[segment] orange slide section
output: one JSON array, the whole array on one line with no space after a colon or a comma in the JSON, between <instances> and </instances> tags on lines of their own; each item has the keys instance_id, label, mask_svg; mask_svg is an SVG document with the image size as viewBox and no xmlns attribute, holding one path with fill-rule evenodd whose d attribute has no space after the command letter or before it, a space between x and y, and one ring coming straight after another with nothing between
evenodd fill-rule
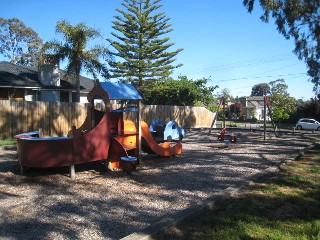
<instances>
[{"instance_id":1,"label":"orange slide section","mask_svg":"<svg viewBox=\"0 0 320 240\"><path fill-rule=\"evenodd\" d=\"M141 121L141 137L144 138L145 141L148 145L152 151L160 156L167 157L175 155L178 155L182 153L182 144L179 142L175 144L177 145L171 146L170 147L170 142L165 142L161 144L159 144L155 141L150 132L149 129L148 124L143 121Z\"/></svg>"}]
</instances>

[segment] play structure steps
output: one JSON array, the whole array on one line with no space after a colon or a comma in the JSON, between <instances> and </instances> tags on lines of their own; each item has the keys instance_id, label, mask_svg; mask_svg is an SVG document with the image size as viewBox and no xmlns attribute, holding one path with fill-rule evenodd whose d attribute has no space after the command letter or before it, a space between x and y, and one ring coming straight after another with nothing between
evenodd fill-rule
<instances>
[{"instance_id":1,"label":"play structure steps","mask_svg":"<svg viewBox=\"0 0 320 240\"><path fill-rule=\"evenodd\" d=\"M123 172L125 172L125 174L131 174L132 171L135 170L137 163L137 158L132 156L127 156L129 157L121 157L120 160L121 158L121 163Z\"/></svg>"}]
</instances>

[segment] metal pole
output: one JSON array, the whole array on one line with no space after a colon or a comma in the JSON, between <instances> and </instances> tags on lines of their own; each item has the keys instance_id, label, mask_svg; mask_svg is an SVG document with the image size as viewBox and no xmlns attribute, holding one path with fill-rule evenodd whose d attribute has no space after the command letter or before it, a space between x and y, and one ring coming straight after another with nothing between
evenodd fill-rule
<instances>
[{"instance_id":1,"label":"metal pole","mask_svg":"<svg viewBox=\"0 0 320 240\"><path fill-rule=\"evenodd\" d=\"M268 100L269 101L267 97L266 96L267 106L271 120L272 125L275 135L276 138L277 136L276 129L272 116L271 108L270 108L269 104Z\"/></svg>"},{"instance_id":2,"label":"metal pole","mask_svg":"<svg viewBox=\"0 0 320 240\"><path fill-rule=\"evenodd\" d=\"M225 97L223 97L223 128L227 127L226 126L226 122L225 111Z\"/></svg>"},{"instance_id":3,"label":"metal pole","mask_svg":"<svg viewBox=\"0 0 320 240\"><path fill-rule=\"evenodd\" d=\"M210 135L213 127L216 121L219 114L220 108L222 104L222 97L219 102L219 104L215 115L211 124L209 131L209 135Z\"/></svg>"},{"instance_id":4,"label":"metal pole","mask_svg":"<svg viewBox=\"0 0 320 240\"><path fill-rule=\"evenodd\" d=\"M138 160L139 164L142 164L142 157L141 152L142 154L141 145L141 134L142 136L141 129L141 113L142 105L141 101L138 101Z\"/></svg>"},{"instance_id":5,"label":"metal pole","mask_svg":"<svg viewBox=\"0 0 320 240\"><path fill-rule=\"evenodd\" d=\"M266 110L266 96L264 96L264 140L266 140L266 115L267 117Z\"/></svg>"}]
</instances>

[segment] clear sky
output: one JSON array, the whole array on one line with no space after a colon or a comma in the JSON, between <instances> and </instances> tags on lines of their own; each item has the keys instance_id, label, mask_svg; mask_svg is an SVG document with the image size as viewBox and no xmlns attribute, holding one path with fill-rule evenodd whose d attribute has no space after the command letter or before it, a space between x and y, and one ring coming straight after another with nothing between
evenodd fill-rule
<instances>
[{"instance_id":1,"label":"clear sky","mask_svg":"<svg viewBox=\"0 0 320 240\"><path fill-rule=\"evenodd\" d=\"M183 63L182 67L175 70L173 77L184 75L191 79L210 78L209 85L219 85L217 92L227 87L233 96L250 96L252 86L264 82L268 83L278 79L284 79L288 86L288 90L291 96L307 100L315 95L312 91L313 86L308 80L305 63L299 60L292 52L294 45L293 40L287 40L277 32L276 27L272 22L268 24L264 23L259 19L261 13L258 8L250 15L242 5L242 0L162 0L163 7L161 9L171 20L169 21L174 31L168 34L171 42L175 43L174 49L183 48L184 50L178 54L176 64ZM45 42L59 36L54 32L57 20L65 19L73 24L83 22L100 30L105 37L100 41L106 45L108 43L103 39L111 37L113 15L118 15L116 8L121 8L122 0L93 0L89 1L73 0L57 0L53 1L45 0L1 0L0 16L6 19L16 17L23 21L28 26L35 30Z\"/></svg>"}]
</instances>

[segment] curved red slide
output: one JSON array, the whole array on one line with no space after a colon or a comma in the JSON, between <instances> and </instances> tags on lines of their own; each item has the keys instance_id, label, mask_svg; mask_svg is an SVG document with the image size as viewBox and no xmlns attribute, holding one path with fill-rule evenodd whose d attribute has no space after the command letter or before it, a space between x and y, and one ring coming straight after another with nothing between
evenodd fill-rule
<instances>
[{"instance_id":1,"label":"curved red slide","mask_svg":"<svg viewBox=\"0 0 320 240\"><path fill-rule=\"evenodd\" d=\"M145 141L148 145L152 151L160 156L167 157L175 155L178 155L182 153L182 144L179 142L175 144L177 145L171 146L170 147L170 142L165 142L161 144L159 144L155 141L150 132L149 129L148 124L143 121L141 121L141 137L144 138Z\"/></svg>"}]
</instances>

